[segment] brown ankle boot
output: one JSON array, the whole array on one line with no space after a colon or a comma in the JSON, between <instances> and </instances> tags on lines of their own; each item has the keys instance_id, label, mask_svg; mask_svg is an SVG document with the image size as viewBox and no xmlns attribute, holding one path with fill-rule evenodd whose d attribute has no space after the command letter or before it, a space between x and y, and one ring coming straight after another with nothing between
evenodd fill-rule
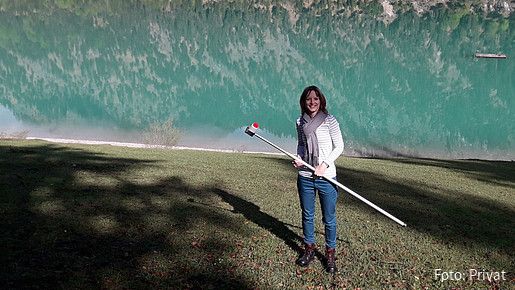
<instances>
[{"instance_id":1,"label":"brown ankle boot","mask_svg":"<svg viewBox=\"0 0 515 290\"><path fill-rule=\"evenodd\" d=\"M303 267L307 267L314 258L315 254L315 250L316 248L315 244L305 244L305 250L302 256L301 256L297 259L296 264Z\"/></svg>"},{"instance_id":2,"label":"brown ankle boot","mask_svg":"<svg viewBox=\"0 0 515 290\"><path fill-rule=\"evenodd\" d=\"M337 270L335 259L336 261L335 253L335 249L333 248L326 248L326 272L330 273L334 273L338 271Z\"/></svg>"}]
</instances>

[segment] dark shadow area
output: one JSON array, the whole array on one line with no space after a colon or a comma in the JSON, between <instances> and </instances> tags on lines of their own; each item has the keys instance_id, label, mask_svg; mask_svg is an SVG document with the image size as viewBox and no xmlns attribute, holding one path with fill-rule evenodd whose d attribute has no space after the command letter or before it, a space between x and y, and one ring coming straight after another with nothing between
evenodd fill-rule
<instances>
[{"instance_id":1,"label":"dark shadow area","mask_svg":"<svg viewBox=\"0 0 515 290\"><path fill-rule=\"evenodd\" d=\"M508 186L507 183L512 183L511 188L515 182L515 161L494 161L470 159L458 160L444 160L424 158L409 159L401 158L395 158L393 159L387 159L390 161L405 164L410 164L422 166L428 166L440 168L446 168L465 174L470 178L490 183Z\"/></svg>"},{"instance_id":2,"label":"dark shadow area","mask_svg":"<svg viewBox=\"0 0 515 290\"><path fill-rule=\"evenodd\" d=\"M27 145L11 145L6 141L0 145L0 210L2 217L0 224L0 262L3 266L0 276L0 284L7 289L59 288L70 289L112 288L135 289L173 289L179 287L183 289L253 289L253 283L234 273L231 265L215 265L210 261L227 254L231 247L231 242L217 237L200 237L202 244L195 245L190 238L196 235L190 231L201 220L214 228L221 226L243 235L234 220L216 212L191 205L184 197L172 194L182 192L201 198L210 192L188 186L179 178L172 177L146 182L133 181L131 171L159 166L160 161L129 158L120 158L51 144L31 143ZM84 183L90 175L96 176L92 183ZM165 195L170 203L162 202ZM112 184L105 180L118 181Z\"/></svg>"},{"instance_id":3,"label":"dark shadow area","mask_svg":"<svg viewBox=\"0 0 515 290\"><path fill-rule=\"evenodd\" d=\"M386 176L365 171L355 170L338 166L337 171L338 181L357 193L406 223L408 227L418 231L430 234L444 241L462 245L470 242L480 244L492 249L498 249L511 253L515 242L515 211L499 202L459 191L435 187L422 182L403 182L391 179ZM515 194L515 189L512 185L515 178L515 162L509 162L474 160L397 159L388 159L389 161L422 166L433 166L439 168L450 168L456 171L462 172L469 178L507 187ZM354 198L348 198L349 194L340 189L340 193L345 193L340 197L339 202L360 208L372 214L382 215L364 203ZM261 157L284 165L285 170L293 170L289 160L275 157L265 156Z\"/></svg>"},{"instance_id":4,"label":"dark shadow area","mask_svg":"<svg viewBox=\"0 0 515 290\"><path fill-rule=\"evenodd\" d=\"M447 168L467 174L472 178L482 181L493 182L491 183L504 182L514 182L515 177L515 168L514 161L487 160L473 159L445 159L427 158L414 155L405 154L379 144L371 144L377 153L376 157L359 150L354 150L360 157L356 158L363 158L381 160L387 160L401 163L418 165L423 166L433 166L443 168Z\"/></svg>"}]
</instances>

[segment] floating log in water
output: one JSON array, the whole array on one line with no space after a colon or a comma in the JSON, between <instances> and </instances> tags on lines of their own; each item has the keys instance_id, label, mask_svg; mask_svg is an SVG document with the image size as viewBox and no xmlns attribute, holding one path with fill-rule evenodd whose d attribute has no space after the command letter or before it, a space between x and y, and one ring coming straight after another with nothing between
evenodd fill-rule
<instances>
[{"instance_id":1,"label":"floating log in water","mask_svg":"<svg viewBox=\"0 0 515 290\"><path fill-rule=\"evenodd\" d=\"M494 58L501 59L505 59L508 57L504 54L498 54L480 53L475 53L475 57L478 58Z\"/></svg>"}]
</instances>

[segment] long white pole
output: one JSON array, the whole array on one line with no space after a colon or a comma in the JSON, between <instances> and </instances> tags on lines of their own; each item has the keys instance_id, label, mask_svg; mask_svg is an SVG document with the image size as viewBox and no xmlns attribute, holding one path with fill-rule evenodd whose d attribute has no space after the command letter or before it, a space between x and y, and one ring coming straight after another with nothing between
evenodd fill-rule
<instances>
[{"instance_id":1,"label":"long white pole","mask_svg":"<svg viewBox=\"0 0 515 290\"><path fill-rule=\"evenodd\" d=\"M337 181L333 179L324 177L323 178L344 190L373 208L402 226L406 226L406 224L402 221L397 218L366 199ZM296 156L284 150L278 146L258 134L253 133L253 135L277 149L288 156L293 159L298 160L306 167L314 172L315 168Z\"/></svg>"}]
</instances>

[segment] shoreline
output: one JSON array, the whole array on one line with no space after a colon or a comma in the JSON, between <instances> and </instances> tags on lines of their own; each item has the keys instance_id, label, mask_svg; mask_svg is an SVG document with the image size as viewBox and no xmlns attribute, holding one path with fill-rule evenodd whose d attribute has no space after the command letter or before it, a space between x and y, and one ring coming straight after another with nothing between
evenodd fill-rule
<instances>
[{"instance_id":1,"label":"shoreline","mask_svg":"<svg viewBox=\"0 0 515 290\"><path fill-rule=\"evenodd\" d=\"M116 141L102 141L82 139L49 138L45 137L26 137L25 140L41 140L54 143L71 144L96 145L108 145L122 147L134 148L161 149L184 150L204 151L211 152L234 153L254 154L277 155L285 155L281 153L272 152L256 151L242 151L226 149L218 149L197 147L179 146L153 145L141 143L122 142Z\"/></svg>"},{"instance_id":2,"label":"shoreline","mask_svg":"<svg viewBox=\"0 0 515 290\"><path fill-rule=\"evenodd\" d=\"M105 141L82 139L58 138L27 136L18 140L40 140L53 143L70 144L97 145L108 145L121 147L134 148L181 150L189 150L210 152L231 153L254 154L258 154L278 156L285 156L285 154L277 152L230 149L224 149L208 148L188 146L177 146L155 145L140 143L113 141ZM354 152L347 152L341 155L350 158L384 158L389 159L406 158L427 159L450 160L475 160L494 161L515 162L515 159L511 158L511 156L507 158L501 158L490 156L483 156L483 158L479 158L474 156L434 156L430 155L426 156L411 156L403 154L395 156L381 151L382 154L361 155Z\"/></svg>"}]
</instances>

